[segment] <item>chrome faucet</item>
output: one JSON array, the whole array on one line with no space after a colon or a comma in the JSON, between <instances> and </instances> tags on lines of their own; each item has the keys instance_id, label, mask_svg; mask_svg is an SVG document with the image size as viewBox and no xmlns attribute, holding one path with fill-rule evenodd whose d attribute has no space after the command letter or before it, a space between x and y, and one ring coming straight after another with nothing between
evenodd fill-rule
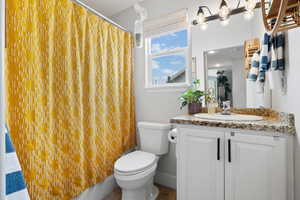
<instances>
[{"instance_id":1,"label":"chrome faucet","mask_svg":"<svg viewBox=\"0 0 300 200\"><path fill-rule=\"evenodd\" d=\"M221 104L223 104L223 109L222 107L223 110L221 114L224 115L231 115L230 111L231 107L231 102L229 101L225 101Z\"/></svg>"}]
</instances>

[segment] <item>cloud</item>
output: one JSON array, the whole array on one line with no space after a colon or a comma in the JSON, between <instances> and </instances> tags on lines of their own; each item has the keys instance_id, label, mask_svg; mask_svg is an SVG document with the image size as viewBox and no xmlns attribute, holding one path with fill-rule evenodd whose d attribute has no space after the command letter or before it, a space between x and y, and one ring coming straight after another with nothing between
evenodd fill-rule
<instances>
[{"instance_id":1,"label":"cloud","mask_svg":"<svg viewBox=\"0 0 300 200\"><path fill-rule=\"evenodd\" d=\"M160 63L157 61L153 60L152 63L152 67L153 69L157 69L160 68Z\"/></svg>"},{"instance_id":2,"label":"cloud","mask_svg":"<svg viewBox=\"0 0 300 200\"><path fill-rule=\"evenodd\" d=\"M158 53L170 48L168 46L166 43L154 43L153 45L152 43L151 50L153 53Z\"/></svg>"},{"instance_id":3,"label":"cloud","mask_svg":"<svg viewBox=\"0 0 300 200\"><path fill-rule=\"evenodd\" d=\"M172 74L176 71L169 69L165 69L161 70L163 72L161 73L168 74Z\"/></svg>"},{"instance_id":4,"label":"cloud","mask_svg":"<svg viewBox=\"0 0 300 200\"><path fill-rule=\"evenodd\" d=\"M152 44L151 49L152 52L160 52L162 49L160 44Z\"/></svg>"},{"instance_id":5,"label":"cloud","mask_svg":"<svg viewBox=\"0 0 300 200\"><path fill-rule=\"evenodd\" d=\"M179 60L175 61L171 61L170 64L173 65L183 65L183 61Z\"/></svg>"}]
</instances>

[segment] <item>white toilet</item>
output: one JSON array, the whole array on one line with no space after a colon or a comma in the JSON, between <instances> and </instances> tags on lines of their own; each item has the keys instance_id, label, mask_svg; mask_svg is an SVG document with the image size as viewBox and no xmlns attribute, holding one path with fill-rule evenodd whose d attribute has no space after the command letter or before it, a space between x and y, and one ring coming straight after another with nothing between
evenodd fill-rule
<instances>
[{"instance_id":1,"label":"white toilet","mask_svg":"<svg viewBox=\"0 0 300 200\"><path fill-rule=\"evenodd\" d=\"M153 184L153 180L157 166L158 161L160 156L168 153L169 147L168 137L168 133L171 129L171 125L167 124L154 123L146 122L139 122L138 124L140 145L141 145L141 149L128 154L124 156L117 160L114 166L114 175L118 184L122 190L122 200L154 200L157 198L159 191Z\"/></svg>"}]
</instances>

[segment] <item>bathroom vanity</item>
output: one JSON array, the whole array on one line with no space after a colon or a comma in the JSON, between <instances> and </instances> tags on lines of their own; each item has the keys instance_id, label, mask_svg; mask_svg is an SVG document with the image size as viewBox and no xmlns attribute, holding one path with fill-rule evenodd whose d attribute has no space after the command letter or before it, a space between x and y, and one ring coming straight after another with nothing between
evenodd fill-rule
<instances>
[{"instance_id":1,"label":"bathroom vanity","mask_svg":"<svg viewBox=\"0 0 300 200\"><path fill-rule=\"evenodd\" d=\"M294 200L294 178L293 140L295 132L294 117L292 114L279 113L269 110L265 110L245 109L246 114L255 114L263 117L264 119L260 121L236 121L205 119L201 119L194 116L179 116L170 120L178 130L177 139L177 199L180 200L275 200Z\"/></svg>"}]
</instances>

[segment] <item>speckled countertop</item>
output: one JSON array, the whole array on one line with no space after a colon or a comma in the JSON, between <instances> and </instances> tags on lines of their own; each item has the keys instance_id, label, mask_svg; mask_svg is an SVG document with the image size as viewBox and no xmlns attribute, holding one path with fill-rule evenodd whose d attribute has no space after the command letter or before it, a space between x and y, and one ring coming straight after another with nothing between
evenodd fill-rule
<instances>
[{"instance_id":1,"label":"speckled countertop","mask_svg":"<svg viewBox=\"0 0 300 200\"><path fill-rule=\"evenodd\" d=\"M232 109L231 112L237 114L244 114L261 116L265 119L261 121L232 121L212 120L202 119L195 117L192 115L185 115L172 118L170 122L175 124L194 125L208 127L228 128L233 129L237 129L258 131L278 133L289 134L293 135L296 134L295 119L293 114L278 112L273 110L267 109Z\"/></svg>"}]
</instances>

